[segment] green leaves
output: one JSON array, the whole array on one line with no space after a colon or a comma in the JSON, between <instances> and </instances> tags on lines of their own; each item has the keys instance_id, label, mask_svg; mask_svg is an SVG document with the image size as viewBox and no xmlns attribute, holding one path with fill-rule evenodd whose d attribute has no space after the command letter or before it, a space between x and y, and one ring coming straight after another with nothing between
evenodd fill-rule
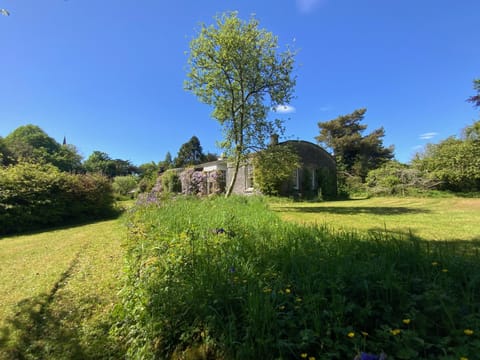
<instances>
[{"instance_id":1,"label":"green leaves","mask_svg":"<svg viewBox=\"0 0 480 360\"><path fill-rule=\"evenodd\" d=\"M200 101L213 107L212 115L223 127L224 139L220 144L236 164L232 182L227 190L227 196L235 180L239 164L251 150L265 149L265 139L274 132L281 133L283 129L274 121L266 120L270 109L278 104L288 104L292 98L295 79L291 74L293 69L294 53L290 51L278 53L277 38L271 33L259 28L259 21L252 17L247 23L238 18L236 12L221 14L215 18L215 25L202 25L197 37L190 42L189 68L185 85L185 89L194 93Z\"/></svg>"},{"instance_id":2,"label":"green leaves","mask_svg":"<svg viewBox=\"0 0 480 360\"><path fill-rule=\"evenodd\" d=\"M67 222L96 218L109 215L113 212L113 198L110 182L106 178L96 175L77 175L61 172L52 165L43 165L27 163L21 163L16 165L0 169L0 234L11 233L57 225L62 225Z\"/></svg>"}]
</instances>

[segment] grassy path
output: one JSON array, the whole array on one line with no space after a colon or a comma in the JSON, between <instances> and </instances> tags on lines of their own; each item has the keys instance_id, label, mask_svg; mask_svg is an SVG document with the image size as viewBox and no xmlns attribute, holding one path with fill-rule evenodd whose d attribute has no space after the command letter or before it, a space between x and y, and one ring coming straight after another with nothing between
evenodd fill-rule
<instances>
[{"instance_id":1,"label":"grassy path","mask_svg":"<svg viewBox=\"0 0 480 360\"><path fill-rule=\"evenodd\" d=\"M123 261L122 238L124 232L119 220L110 220L87 225L35 234L0 239L0 359L20 358L33 359L43 358L54 359L74 359L115 358L115 345L108 336L109 314L117 298Z\"/></svg>"}]
</instances>

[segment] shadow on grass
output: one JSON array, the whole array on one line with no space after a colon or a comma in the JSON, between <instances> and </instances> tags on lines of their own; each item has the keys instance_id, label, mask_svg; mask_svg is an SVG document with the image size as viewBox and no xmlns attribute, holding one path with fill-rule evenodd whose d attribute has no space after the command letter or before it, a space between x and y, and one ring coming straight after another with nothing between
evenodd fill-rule
<instances>
[{"instance_id":1,"label":"shadow on grass","mask_svg":"<svg viewBox=\"0 0 480 360\"><path fill-rule=\"evenodd\" d=\"M18 236L33 235L48 232L60 230L64 230L77 227L81 227L87 225L94 224L106 221L118 219L126 211L121 209L113 211L111 214L95 218L84 218L72 220L68 220L61 224L41 226L42 227L37 227L23 231L17 232L4 233L0 233L0 242L5 238L9 238Z\"/></svg>"},{"instance_id":2,"label":"shadow on grass","mask_svg":"<svg viewBox=\"0 0 480 360\"><path fill-rule=\"evenodd\" d=\"M429 213L430 211L424 209L420 209L405 207L354 207L350 206L346 207L326 206L307 207L299 206L300 207L292 206L275 209L275 211L280 212L293 212L316 213L326 213L344 215L366 214L379 215L395 215L412 214Z\"/></svg>"},{"instance_id":3,"label":"shadow on grass","mask_svg":"<svg viewBox=\"0 0 480 360\"><path fill-rule=\"evenodd\" d=\"M81 327L81 322L85 317L86 309L91 308L100 301L97 297L87 297L64 303L60 306L55 303L59 291L63 289L73 274L79 259L80 251L63 274L62 274L49 293L23 300L18 303L15 315L7 319L5 327L0 328L0 359L100 359L121 357L108 337L109 323L97 323L95 329L89 329L90 333L85 335L85 329ZM72 298L66 294L67 299ZM89 341L84 341L87 336Z\"/></svg>"},{"instance_id":4,"label":"shadow on grass","mask_svg":"<svg viewBox=\"0 0 480 360\"><path fill-rule=\"evenodd\" d=\"M464 239L432 239L421 237L416 234L415 229L410 228L402 229L390 229L377 227L366 230L372 238L399 240L407 240L420 241L429 253L434 248L446 253L454 253L461 256L474 256L478 258L480 255L480 236L476 236L468 240Z\"/></svg>"}]
</instances>

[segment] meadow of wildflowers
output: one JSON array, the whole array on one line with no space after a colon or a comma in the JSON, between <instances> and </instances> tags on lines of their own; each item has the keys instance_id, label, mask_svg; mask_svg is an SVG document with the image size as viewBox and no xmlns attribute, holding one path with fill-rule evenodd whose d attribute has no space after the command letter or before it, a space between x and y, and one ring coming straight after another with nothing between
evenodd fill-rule
<instances>
[{"instance_id":1,"label":"meadow of wildflowers","mask_svg":"<svg viewBox=\"0 0 480 360\"><path fill-rule=\"evenodd\" d=\"M426 243L413 239L397 239L385 234L335 233L322 226L302 226L281 221L261 198L234 197L227 199L215 197L210 199L178 198L166 200L154 206L139 206L128 215L127 272L125 284L121 293L122 303L116 310L117 322L112 331L124 344L130 358L204 359L476 359L480 353L480 256L463 243Z\"/></svg>"}]
</instances>

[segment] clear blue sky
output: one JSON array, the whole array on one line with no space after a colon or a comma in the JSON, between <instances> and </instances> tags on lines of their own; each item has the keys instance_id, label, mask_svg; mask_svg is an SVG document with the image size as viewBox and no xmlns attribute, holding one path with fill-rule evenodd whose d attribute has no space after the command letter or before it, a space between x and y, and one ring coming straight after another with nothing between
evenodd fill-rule
<instances>
[{"instance_id":1,"label":"clear blue sky","mask_svg":"<svg viewBox=\"0 0 480 360\"><path fill-rule=\"evenodd\" d=\"M254 12L262 27L278 35L280 45L293 44L299 50L296 67L297 83L291 114L284 114L287 138L313 141L318 132L317 122L329 120L362 107L368 108L364 122L370 131L383 125L386 131L385 145L395 144L396 159L408 162L419 146L455 135L478 118L478 112L465 99L474 94L471 80L480 77L480 0L246 0L170 1L148 0L0 0L0 7L10 10L10 17L0 16L0 136L4 137L18 126L31 123L39 126L60 143L65 135L68 142L76 145L85 159L95 150L104 151L112 157L131 160L135 164L163 160L168 150L174 157L180 146L194 135L200 138L204 151L219 152L215 142L222 139L219 125L210 116L212 110L183 89L189 40L195 36L199 23L212 23L214 14L237 9L241 18L248 19Z\"/></svg>"}]
</instances>

